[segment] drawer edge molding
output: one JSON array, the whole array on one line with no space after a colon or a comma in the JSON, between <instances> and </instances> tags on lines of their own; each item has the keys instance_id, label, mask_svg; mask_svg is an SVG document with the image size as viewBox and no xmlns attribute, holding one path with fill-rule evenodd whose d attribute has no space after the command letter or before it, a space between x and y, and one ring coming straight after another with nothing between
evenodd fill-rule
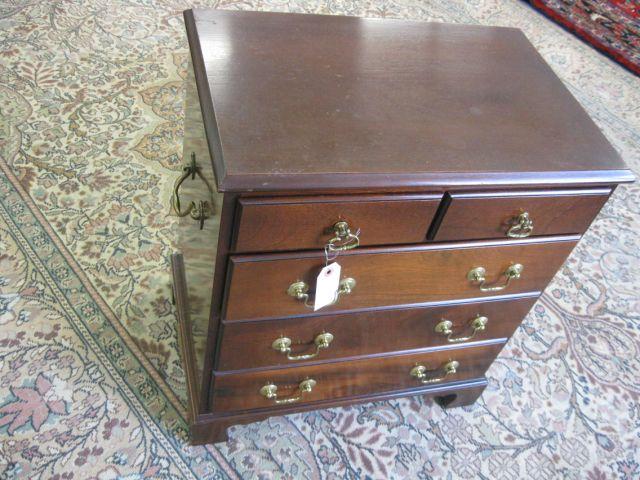
<instances>
[{"instance_id":1,"label":"drawer edge molding","mask_svg":"<svg viewBox=\"0 0 640 480\"><path fill-rule=\"evenodd\" d=\"M435 301L405 304L389 305L356 309L323 311L312 312L298 315L293 315L269 317L232 319L223 318L220 322L224 325L245 324L261 323L276 320L285 320L294 321L298 319L336 315L346 315L351 314L384 311L390 311L404 309L418 309L428 307L441 307L479 303L530 298L538 298L542 293L542 291L531 291L521 293L503 294L491 296L475 297L448 300L444 301Z\"/></svg>"},{"instance_id":2,"label":"drawer edge molding","mask_svg":"<svg viewBox=\"0 0 640 480\"><path fill-rule=\"evenodd\" d=\"M501 337L477 341L470 341L466 343L448 344L423 348L410 349L386 352L356 355L337 358L312 360L301 363L261 366L262 367L228 370L214 370L214 376L221 377L246 373L253 373L274 370L280 371L288 369L324 365L337 364L345 362L367 360L374 360L389 357L398 357L434 353L444 351L450 351L454 352L462 349L489 346L501 344L506 344L508 338Z\"/></svg>"},{"instance_id":3,"label":"drawer edge molding","mask_svg":"<svg viewBox=\"0 0 640 480\"><path fill-rule=\"evenodd\" d=\"M340 253L340 257L363 255L392 254L396 253L423 252L434 250L469 249L488 247L513 246L531 244L559 243L564 242L577 242L582 238L578 233L569 235L563 235L532 237L520 239L498 239L471 241L463 241L436 243L417 245L385 247L362 247ZM230 256L230 262L237 264L248 262L274 261L294 259L305 259L324 258L324 252L319 250L310 251L268 253L264 254L238 254Z\"/></svg>"},{"instance_id":4,"label":"drawer edge molding","mask_svg":"<svg viewBox=\"0 0 640 480\"><path fill-rule=\"evenodd\" d=\"M453 198L467 199L470 198L506 198L529 197L547 197L570 196L593 195L610 195L612 192L612 188L606 187L600 188L583 188L556 190L525 190L503 191L459 192L447 192L445 196Z\"/></svg>"}]
</instances>

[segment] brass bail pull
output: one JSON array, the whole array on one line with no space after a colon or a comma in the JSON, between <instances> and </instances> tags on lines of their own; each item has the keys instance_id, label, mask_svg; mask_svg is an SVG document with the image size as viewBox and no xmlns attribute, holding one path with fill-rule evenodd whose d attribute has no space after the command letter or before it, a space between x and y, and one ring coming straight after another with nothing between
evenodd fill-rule
<instances>
[{"instance_id":1,"label":"brass bail pull","mask_svg":"<svg viewBox=\"0 0 640 480\"><path fill-rule=\"evenodd\" d=\"M316 348L315 352L308 354L293 355L291 346L293 341L288 337L282 336L276 339L272 344L273 349L285 355L288 360L295 361L311 359L317 357L320 353L322 349L327 349L335 337L330 332L323 332L315 337L314 342L313 342Z\"/></svg>"},{"instance_id":2,"label":"brass bail pull","mask_svg":"<svg viewBox=\"0 0 640 480\"><path fill-rule=\"evenodd\" d=\"M303 281L296 281L289 286L287 290L288 295L300 301L304 302L304 305L309 308L314 308L313 302L311 302L311 296L309 293L309 285ZM356 280L348 277L341 280L337 291L333 300L329 305L333 305L337 303L341 296L350 294L356 286Z\"/></svg>"},{"instance_id":3,"label":"brass bail pull","mask_svg":"<svg viewBox=\"0 0 640 480\"><path fill-rule=\"evenodd\" d=\"M464 336L453 337L453 323L449 320L444 319L436 325L435 330L436 332L446 336L449 343L455 343L468 341L474 338L477 333L486 330L488 322L488 318L484 316L478 315L470 322L471 333L470 335Z\"/></svg>"},{"instance_id":4,"label":"brass bail pull","mask_svg":"<svg viewBox=\"0 0 640 480\"><path fill-rule=\"evenodd\" d=\"M436 383L444 380L447 376L455 374L460 364L455 360L450 360L439 368L438 369L430 370L423 365L416 365L409 371L410 375L420 381L420 383L425 384ZM440 376L433 376L440 372Z\"/></svg>"},{"instance_id":5,"label":"brass bail pull","mask_svg":"<svg viewBox=\"0 0 640 480\"><path fill-rule=\"evenodd\" d=\"M268 383L261 387L259 393L268 400L272 400L274 404L279 405L295 403L301 400L305 394L311 393L317 382L313 379L309 378L300 382L297 389L297 392L288 397L278 398L278 392L277 394L278 387L272 383Z\"/></svg>"},{"instance_id":6,"label":"brass bail pull","mask_svg":"<svg viewBox=\"0 0 640 480\"><path fill-rule=\"evenodd\" d=\"M525 238L531 235L533 231L533 222L528 212L525 211L516 217L512 218L511 223L512 226L508 229L507 233L507 237L512 238Z\"/></svg>"},{"instance_id":7,"label":"brass bail pull","mask_svg":"<svg viewBox=\"0 0 640 480\"><path fill-rule=\"evenodd\" d=\"M191 177L191 180L195 180L196 176L200 178L206 185L209 191L212 191L210 184L203 176L196 162L195 153L192 152L190 162L183 167L182 175L175 181L170 208L179 217L185 217L188 215L199 223L199 227L202 231L204 227L204 221L212 216L212 207L208 200L201 200L197 202L191 201L187 207L183 210L182 209L179 190L184 181Z\"/></svg>"},{"instance_id":8,"label":"brass bail pull","mask_svg":"<svg viewBox=\"0 0 640 480\"><path fill-rule=\"evenodd\" d=\"M468 272L467 277L468 280L473 283L479 284L479 289L483 292L492 292L501 291L507 288L512 280L520 279L524 266L521 264L516 263L509 266L503 273L507 280L502 285L486 285L486 269L483 267L477 267L473 268Z\"/></svg>"},{"instance_id":9,"label":"brass bail pull","mask_svg":"<svg viewBox=\"0 0 640 480\"><path fill-rule=\"evenodd\" d=\"M359 246L359 235L360 231L358 230L353 234L347 221L340 221L333 225L334 237L330 239L327 245L327 250L331 252L337 252L349 250Z\"/></svg>"}]
</instances>

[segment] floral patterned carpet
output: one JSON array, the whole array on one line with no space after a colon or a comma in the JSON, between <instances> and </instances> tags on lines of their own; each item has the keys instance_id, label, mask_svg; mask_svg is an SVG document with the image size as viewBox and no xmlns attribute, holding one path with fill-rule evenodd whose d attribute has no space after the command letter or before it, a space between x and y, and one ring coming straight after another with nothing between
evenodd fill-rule
<instances>
[{"instance_id":1,"label":"floral patterned carpet","mask_svg":"<svg viewBox=\"0 0 640 480\"><path fill-rule=\"evenodd\" d=\"M601 50L636 74L640 76L640 2L636 0L529 0L531 5L543 12L549 17L577 35L595 47Z\"/></svg>"},{"instance_id":2,"label":"floral patterned carpet","mask_svg":"<svg viewBox=\"0 0 640 480\"><path fill-rule=\"evenodd\" d=\"M1 0L0 5L0 237L0 479L288 478L293 479L474 478L599 479L640 477L640 185L621 186L487 375L491 383L480 400L469 408L444 411L419 397L290 416L232 429L229 443L190 448L185 442L185 385L177 350L174 312L170 303L169 264L175 221L168 213L169 191L181 165L182 87L187 48L180 11L192 5L180 0L79 1ZM524 2L497 0L448 1L392 0L240 0L209 4L231 9L257 9L401 18L521 27L635 171L640 173L640 80L530 9Z\"/></svg>"}]
</instances>

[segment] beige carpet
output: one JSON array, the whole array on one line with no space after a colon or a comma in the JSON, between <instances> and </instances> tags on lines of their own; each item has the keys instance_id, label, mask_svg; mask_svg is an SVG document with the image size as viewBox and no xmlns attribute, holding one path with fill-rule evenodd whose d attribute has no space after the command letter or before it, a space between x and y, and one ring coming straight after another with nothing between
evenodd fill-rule
<instances>
[{"instance_id":1,"label":"beige carpet","mask_svg":"<svg viewBox=\"0 0 640 480\"><path fill-rule=\"evenodd\" d=\"M640 188L632 184L619 189L488 374L490 385L476 406L445 412L417 398L291 416L233 429L230 443L191 448L184 444L184 379L177 351L174 313L170 301L168 258L173 248L175 219L168 215L169 192L181 166L182 83L188 51L180 12L192 5L181 1L74 1L4 0L0 4L0 218L0 478L84 479L201 478L591 478L640 478L640 247ZM640 81L519 1L259 1L220 2L219 8L256 9L400 18L520 27L636 172L640 172Z\"/></svg>"}]
</instances>

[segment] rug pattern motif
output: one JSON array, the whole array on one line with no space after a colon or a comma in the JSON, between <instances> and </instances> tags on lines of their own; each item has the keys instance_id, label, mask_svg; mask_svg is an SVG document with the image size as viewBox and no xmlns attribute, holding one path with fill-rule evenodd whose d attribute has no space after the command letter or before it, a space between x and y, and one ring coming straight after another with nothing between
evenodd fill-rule
<instances>
[{"instance_id":1,"label":"rug pattern motif","mask_svg":"<svg viewBox=\"0 0 640 480\"><path fill-rule=\"evenodd\" d=\"M640 3L635 0L577 0L568 2L564 0L529 0L532 5L595 47L610 56L636 74L640 76Z\"/></svg>"}]
</instances>

